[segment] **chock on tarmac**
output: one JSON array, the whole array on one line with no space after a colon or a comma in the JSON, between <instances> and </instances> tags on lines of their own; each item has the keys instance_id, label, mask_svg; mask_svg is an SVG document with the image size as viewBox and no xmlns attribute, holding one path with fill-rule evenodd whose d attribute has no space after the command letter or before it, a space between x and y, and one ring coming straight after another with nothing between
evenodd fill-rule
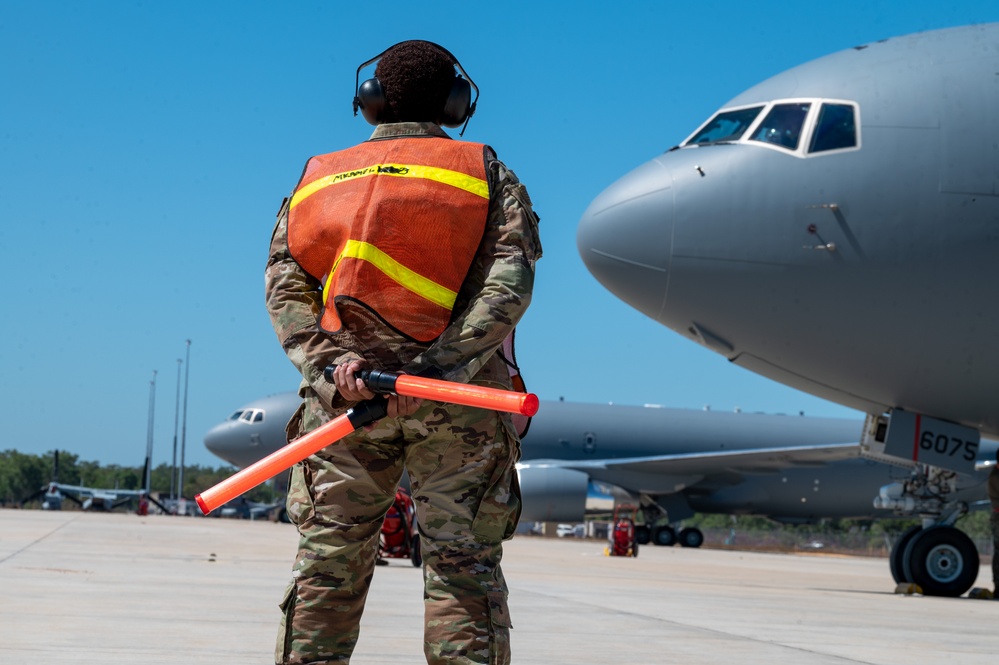
<instances>
[{"instance_id":1,"label":"chock on tarmac","mask_svg":"<svg viewBox=\"0 0 999 665\"><path fill-rule=\"evenodd\" d=\"M897 585L894 592L895 594L904 595L923 595L923 590L918 584L906 582L902 582Z\"/></svg>"},{"instance_id":2,"label":"chock on tarmac","mask_svg":"<svg viewBox=\"0 0 999 665\"><path fill-rule=\"evenodd\" d=\"M986 588L974 587L968 594L968 598L973 599L992 600L996 599L993 591Z\"/></svg>"}]
</instances>

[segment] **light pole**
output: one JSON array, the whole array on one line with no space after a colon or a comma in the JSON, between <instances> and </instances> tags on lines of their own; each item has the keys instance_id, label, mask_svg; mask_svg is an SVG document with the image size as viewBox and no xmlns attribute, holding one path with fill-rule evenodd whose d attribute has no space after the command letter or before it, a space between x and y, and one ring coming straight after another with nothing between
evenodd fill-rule
<instances>
[{"instance_id":1,"label":"light pole","mask_svg":"<svg viewBox=\"0 0 999 665\"><path fill-rule=\"evenodd\" d=\"M183 416L181 432L181 447L178 492L179 497L183 498L184 490L184 485L183 483L184 475L186 437L186 427L189 379L190 357L190 351L191 341L189 338L186 342L185 379L183 410Z\"/></svg>"},{"instance_id":2,"label":"light pole","mask_svg":"<svg viewBox=\"0 0 999 665\"><path fill-rule=\"evenodd\" d=\"M151 463L153 443L154 416L155 408L155 392L157 371L153 370L152 378L150 386L147 431L147 445L143 483L143 490L149 492L151 488Z\"/></svg>"},{"instance_id":3,"label":"light pole","mask_svg":"<svg viewBox=\"0 0 999 665\"><path fill-rule=\"evenodd\" d=\"M178 358L176 390L174 434L173 437L173 450L170 481L170 498L173 502L176 498L177 456L178 434L178 426L180 411L180 384L182 359Z\"/></svg>"}]
</instances>

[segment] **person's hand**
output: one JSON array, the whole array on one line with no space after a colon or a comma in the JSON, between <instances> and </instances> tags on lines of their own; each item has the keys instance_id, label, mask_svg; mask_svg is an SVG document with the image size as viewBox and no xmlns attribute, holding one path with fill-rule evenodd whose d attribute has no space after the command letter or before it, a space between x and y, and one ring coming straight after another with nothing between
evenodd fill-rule
<instances>
[{"instance_id":1,"label":"person's hand","mask_svg":"<svg viewBox=\"0 0 999 665\"><path fill-rule=\"evenodd\" d=\"M408 416L414 413L422 403L422 399L400 395L388 395L387 412L387 417L394 418Z\"/></svg>"},{"instance_id":2,"label":"person's hand","mask_svg":"<svg viewBox=\"0 0 999 665\"><path fill-rule=\"evenodd\" d=\"M363 360L356 360L336 366L333 373L334 384L338 392L346 402L355 402L372 398L376 396L356 374L362 370L369 368L369 364ZM387 416L393 418L408 416L415 412L422 403L422 399L399 395L388 395L387 400Z\"/></svg>"},{"instance_id":3,"label":"person's hand","mask_svg":"<svg viewBox=\"0 0 999 665\"><path fill-rule=\"evenodd\" d=\"M368 389L365 383L355 375L360 370L368 368L368 363L363 360L354 360L348 363L337 365L333 371L334 384L338 393L346 402L354 402L375 398L375 393Z\"/></svg>"}]
</instances>

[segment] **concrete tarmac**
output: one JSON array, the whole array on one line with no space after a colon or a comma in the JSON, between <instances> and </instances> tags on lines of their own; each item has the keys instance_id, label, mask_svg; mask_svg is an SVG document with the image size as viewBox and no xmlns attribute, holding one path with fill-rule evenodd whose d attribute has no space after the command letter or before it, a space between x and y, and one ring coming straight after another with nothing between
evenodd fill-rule
<instances>
[{"instance_id":1,"label":"concrete tarmac","mask_svg":"<svg viewBox=\"0 0 999 665\"><path fill-rule=\"evenodd\" d=\"M911 665L923 664L993 665L999 651L999 601L896 596L885 559L752 553L724 550L642 547L638 559L605 557L601 542L518 537L506 545L504 569L510 587L515 665L626 663L630 665L703 664ZM288 580L298 536L291 525L233 520L0 509L0 664L59 663L78 665L212 665L273 663L273 644L278 618L277 604ZM376 570L353 665L422 664L422 578L407 560L394 560ZM984 566L976 585L991 586Z\"/></svg>"}]
</instances>

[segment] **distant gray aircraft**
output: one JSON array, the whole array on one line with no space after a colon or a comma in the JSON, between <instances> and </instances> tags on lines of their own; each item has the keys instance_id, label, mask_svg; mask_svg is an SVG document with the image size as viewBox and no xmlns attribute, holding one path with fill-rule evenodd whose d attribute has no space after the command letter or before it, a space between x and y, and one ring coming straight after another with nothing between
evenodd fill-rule
<instances>
[{"instance_id":1,"label":"distant gray aircraft","mask_svg":"<svg viewBox=\"0 0 999 665\"><path fill-rule=\"evenodd\" d=\"M52 481L21 502L27 503L36 499L41 499L42 509L47 510L60 510L62 506L62 501L67 498L74 502L83 510L113 510L134 501L149 497L148 491L142 490L106 489L72 485Z\"/></svg>"},{"instance_id":2,"label":"distant gray aircraft","mask_svg":"<svg viewBox=\"0 0 999 665\"><path fill-rule=\"evenodd\" d=\"M892 511L873 507L872 499L882 487L902 480L908 474L892 466L858 458L861 421L794 416L544 401L522 443L522 462L518 465L524 504L523 521L575 522L584 519L587 497L597 483L623 489L641 502L646 524L638 533L641 542L698 547L704 540L699 529L676 529L676 525L696 512L763 515L787 523L811 522L823 518L872 518L892 516ZM257 400L239 409L205 435L205 445L214 455L243 468L285 444L284 426L301 401L296 393L284 393ZM971 503L985 499L985 474L962 476L955 489L961 500ZM994 456L995 442L980 450L982 457Z\"/></svg>"},{"instance_id":3,"label":"distant gray aircraft","mask_svg":"<svg viewBox=\"0 0 999 665\"><path fill-rule=\"evenodd\" d=\"M680 144L621 178L593 200L578 226L577 246L590 272L616 296L671 329L764 376L869 414L859 437L863 455L909 468L910 479L881 493L878 505L900 514L921 515L926 529L903 535L892 558L895 580L918 583L930 595L960 595L978 558L970 539L950 526L965 510L956 487L975 470L981 433L999 435L999 310L995 307L999 275L999 23L920 33L859 46L792 68L736 96Z\"/></svg>"},{"instance_id":4,"label":"distant gray aircraft","mask_svg":"<svg viewBox=\"0 0 999 665\"><path fill-rule=\"evenodd\" d=\"M149 501L165 510L164 506L150 495L148 487L140 489L100 488L67 484L59 481L59 450L54 450L53 455L53 467L52 480L37 491L21 501L21 506L40 498L42 510L61 510L64 499L68 499L84 510L111 511L130 503L144 500ZM150 461L147 457L143 478L147 480Z\"/></svg>"}]
</instances>

